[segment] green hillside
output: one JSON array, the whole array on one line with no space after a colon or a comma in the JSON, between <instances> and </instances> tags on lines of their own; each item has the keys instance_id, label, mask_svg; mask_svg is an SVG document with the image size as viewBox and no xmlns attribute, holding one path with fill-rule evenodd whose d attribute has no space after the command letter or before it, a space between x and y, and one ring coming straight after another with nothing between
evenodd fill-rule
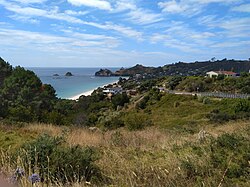
<instances>
[{"instance_id":1,"label":"green hillside","mask_svg":"<svg viewBox=\"0 0 250 187\"><path fill-rule=\"evenodd\" d=\"M207 97L198 96L197 90L210 92L221 91L228 93L236 93L249 94L249 84L250 75L246 72L239 78L222 77L210 78L202 76L167 76L133 79L120 79L118 83L113 85L123 87L123 92L110 96L103 93L103 88L96 89L91 96L82 96L77 100L58 99L55 94L55 90L49 85L44 85L34 73L21 67L12 67L2 59L0 66L2 84L0 88L0 170L6 179L10 178L15 185L23 186L136 186L250 186L250 145L249 123L250 115L250 99L238 99ZM31 184L29 178L33 173L40 177L36 184ZM192 93L194 95L184 95L170 94L169 90Z\"/></svg>"}]
</instances>

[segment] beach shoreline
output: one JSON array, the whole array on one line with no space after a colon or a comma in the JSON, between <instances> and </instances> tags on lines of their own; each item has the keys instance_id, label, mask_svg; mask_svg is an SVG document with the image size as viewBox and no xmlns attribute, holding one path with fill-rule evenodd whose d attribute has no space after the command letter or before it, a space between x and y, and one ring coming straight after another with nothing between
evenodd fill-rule
<instances>
[{"instance_id":1,"label":"beach shoreline","mask_svg":"<svg viewBox=\"0 0 250 187\"><path fill-rule=\"evenodd\" d=\"M71 97L70 97L66 99L74 100L78 100L80 96L84 95L85 96L90 96L94 91L95 90L98 88L97 86L97 88L87 91L81 93ZM113 85L114 84L118 83L119 81L118 79L117 81L102 85L103 86L98 86L102 88L111 84Z\"/></svg>"}]
</instances>

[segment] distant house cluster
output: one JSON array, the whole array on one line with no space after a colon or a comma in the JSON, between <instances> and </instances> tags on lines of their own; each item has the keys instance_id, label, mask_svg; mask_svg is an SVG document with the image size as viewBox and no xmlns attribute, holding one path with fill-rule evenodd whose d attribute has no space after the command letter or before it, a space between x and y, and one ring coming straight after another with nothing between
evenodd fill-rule
<instances>
[{"instance_id":1,"label":"distant house cluster","mask_svg":"<svg viewBox=\"0 0 250 187\"><path fill-rule=\"evenodd\" d=\"M134 89L124 90L123 88L116 85L112 85L115 87L109 87L104 89L103 92L107 97L111 99L112 97L113 96L119 94L125 93L129 96L136 96L138 92L136 91L138 90Z\"/></svg>"},{"instance_id":2,"label":"distant house cluster","mask_svg":"<svg viewBox=\"0 0 250 187\"><path fill-rule=\"evenodd\" d=\"M231 71L209 71L211 72L207 72L206 75L211 78L214 77L219 77L217 76L222 75L226 77L236 77L240 75L236 73Z\"/></svg>"},{"instance_id":3,"label":"distant house cluster","mask_svg":"<svg viewBox=\"0 0 250 187\"><path fill-rule=\"evenodd\" d=\"M115 94L113 95L118 94L123 92L123 88L121 87L113 87L111 88L105 88L107 89L103 90L103 93L108 94Z\"/></svg>"}]
</instances>

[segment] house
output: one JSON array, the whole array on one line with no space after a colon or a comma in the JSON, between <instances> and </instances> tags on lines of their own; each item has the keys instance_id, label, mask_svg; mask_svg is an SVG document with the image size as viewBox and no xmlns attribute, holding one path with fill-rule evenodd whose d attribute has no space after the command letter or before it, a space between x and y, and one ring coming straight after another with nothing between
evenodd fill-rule
<instances>
[{"instance_id":1,"label":"house","mask_svg":"<svg viewBox=\"0 0 250 187\"><path fill-rule=\"evenodd\" d=\"M165 87L158 87L158 90L161 92L166 92L167 91Z\"/></svg>"},{"instance_id":2,"label":"house","mask_svg":"<svg viewBox=\"0 0 250 187\"><path fill-rule=\"evenodd\" d=\"M127 90L126 93L128 96L133 96L137 95L138 91L137 93L137 90L133 89L131 90Z\"/></svg>"},{"instance_id":3,"label":"house","mask_svg":"<svg viewBox=\"0 0 250 187\"><path fill-rule=\"evenodd\" d=\"M220 75L224 75L226 77L236 77L237 75L237 73L230 71L209 71L211 72L207 72L206 75L211 78L214 77L218 77Z\"/></svg>"},{"instance_id":4,"label":"house","mask_svg":"<svg viewBox=\"0 0 250 187\"><path fill-rule=\"evenodd\" d=\"M107 89L103 90L103 93L108 94L115 94L113 95L118 94L123 92L123 88L121 87L115 87L113 88L105 88Z\"/></svg>"}]
</instances>

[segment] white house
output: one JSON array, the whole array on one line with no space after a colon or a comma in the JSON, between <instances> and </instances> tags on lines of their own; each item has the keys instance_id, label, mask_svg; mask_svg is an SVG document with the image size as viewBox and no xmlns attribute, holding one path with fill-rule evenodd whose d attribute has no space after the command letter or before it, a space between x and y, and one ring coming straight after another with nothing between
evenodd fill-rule
<instances>
[{"instance_id":1,"label":"white house","mask_svg":"<svg viewBox=\"0 0 250 187\"><path fill-rule=\"evenodd\" d=\"M236 77L237 75L237 73L230 71L209 71L211 72L207 72L206 75L211 78L214 77L216 77L220 75L224 75L226 77Z\"/></svg>"},{"instance_id":2,"label":"white house","mask_svg":"<svg viewBox=\"0 0 250 187\"><path fill-rule=\"evenodd\" d=\"M116 87L112 88L108 88L104 90L103 89L103 93L110 94L108 93L115 94L122 93L123 92L123 88L121 87Z\"/></svg>"}]
</instances>

